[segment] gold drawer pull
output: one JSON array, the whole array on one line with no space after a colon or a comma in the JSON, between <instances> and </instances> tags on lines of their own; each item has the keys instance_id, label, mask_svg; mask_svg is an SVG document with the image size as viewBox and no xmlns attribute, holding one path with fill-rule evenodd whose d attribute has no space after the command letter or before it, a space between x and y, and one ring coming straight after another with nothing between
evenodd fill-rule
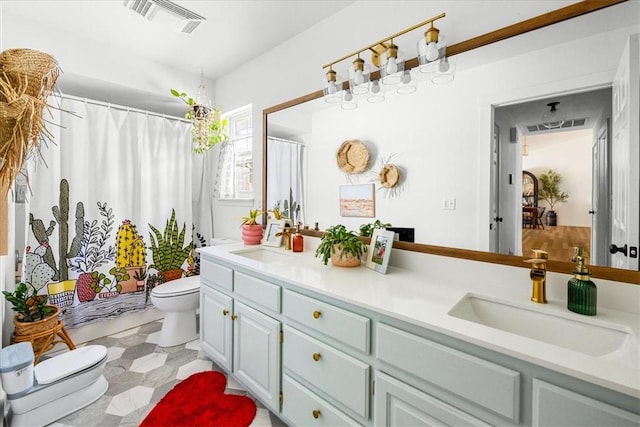
<instances>
[{"instance_id":1,"label":"gold drawer pull","mask_svg":"<svg viewBox=\"0 0 640 427\"><path fill-rule=\"evenodd\" d=\"M236 320L237 319L237 315L236 314L232 314L231 317L232 320Z\"/></svg>"},{"instance_id":2,"label":"gold drawer pull","mask_svg":"<svg viewBox=\"0 0 640 427\"><path fill-rule=\"evenodd\" d=\"M321 354L319 353L313 353L313 354L312 358L313 356L314 361L316 361L316 362L320 360L321 356Z\"/></svg>"},{"instance_id":3,"label":"gold drawer pull","mask_svg":"<svg viewBox=\"0 0 640 427\"><path fill-rule=\"evenodd\" d=\"M226 309L224 309L222 313L224 315L222 316L227 316L229 313L230 312Z\"/></svg>"},{"instance_id":4,"label":"gold drawer pull","mask_svg":"<svg viewBox=\"0 0 640 427\"><path fill-rule=\"evenodd\" d=\"M322 313L320 311L316 310L313 312L313 316L315 319L319 319L320 318Z\"/></svg>"},{"instance_id":5,"label":"gold drawer pull","mask_svg":"<svg viewBox=\"0 0 640 427\"><path fill-rule=\"evenodd\" d=\"M319 409L318 411L317 409L312 411L312 414L315 419L318 419L319 418L321 413Z\"/></svg>"}]
</instances>

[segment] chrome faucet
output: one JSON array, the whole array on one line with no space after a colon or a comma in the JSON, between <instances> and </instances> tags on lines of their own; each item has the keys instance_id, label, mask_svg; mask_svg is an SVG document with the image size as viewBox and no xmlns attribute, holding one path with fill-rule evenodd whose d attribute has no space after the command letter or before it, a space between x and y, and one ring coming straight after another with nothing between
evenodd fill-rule
<instances>
[{"instance_id":1,"label":"chrome faucet","mask_svg":"<svg viewBox=\"0 0 640 427\"><path fill-rule=\"evenodd\" d=\"M532 279L532 292L531 301L543 304L547 303L546 294L546 265L548 258L548 253L545 251L537 249L533 249L534 257L524 261L531 264L530 278Z\"/></svg>"}]
</instances>

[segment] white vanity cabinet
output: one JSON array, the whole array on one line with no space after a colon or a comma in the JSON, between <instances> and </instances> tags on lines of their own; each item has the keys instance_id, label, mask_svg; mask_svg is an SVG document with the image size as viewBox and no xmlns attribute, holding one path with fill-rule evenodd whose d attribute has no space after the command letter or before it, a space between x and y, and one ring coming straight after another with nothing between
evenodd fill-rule
<instances>
[{"instance_id":1,"label":"white vanity cabinet","mask_svg":"<svg viewBox=\"0 0 640 427\"><path fill-rule=\"evenodd\" d=\"M280 406L281 376L280 372L281 360L281 323L277 318L280 307L280 287L273 284L211 261L203 256L202 263L200 302L200 332L203 351L218 365L233 375L246 386L249 391L275 412L279 412Z\"/></svg>"},{"instance_id":2,"label":"white vanity cabinet","mask_svg":"<svg viewBox=\"0 0 640 427\"><path fill-rule=\"evenodd\" d=\"M379 291L391 290L398 280L406 291L408 280L402 281L404 272L383 277L366 269L340 271L300 259L297 265L289 263L258 265L212 249L213 256L203 252L201 284L201 336L203 350L217 363L246 386L248 391L291 426L367 426L491 425L532 426L569 425L640 425L640 399L582 378L497 349L480 345L462 331L454 335L447 333L447 324L431 327L432 323L417 321L390 304L378 310L378 295L372 298L369 286L377 286ZM416 296L393 300L401 307L430 303L422 293L416 292Z\"/></svg>"}]
</instances>

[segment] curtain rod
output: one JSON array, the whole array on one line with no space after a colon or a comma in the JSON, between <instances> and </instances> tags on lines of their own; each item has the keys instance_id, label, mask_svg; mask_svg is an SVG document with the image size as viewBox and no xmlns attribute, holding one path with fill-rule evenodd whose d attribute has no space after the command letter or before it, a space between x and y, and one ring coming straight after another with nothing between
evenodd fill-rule
<instances>
[{"instance_id":1,"label":"curtain rod","mask_svg":"<svg viewBox=\"0 0 640 427\"><path fill-rule=\"evenodd\" d=\"M303 142L296 141L292 140L270 136L267 136L267 140L272 140L285 143L295 144L305 146L307 145Z\"/></svg>"},{"instance_id":2,"label":"curtain rod","mask_svg":"<svg viewBox=\"0 0 640 427\"><path fill-rule=\"evenodd\" d=\"M183 118L154 112L148 111L143 110L102 101L79 97L62 93L60 92L61 98L69 99L90 104L104 106L118 110L135 112L159 117L178 121L186 123L190 123L191 122Z\"/></svg>"}]
</instances>

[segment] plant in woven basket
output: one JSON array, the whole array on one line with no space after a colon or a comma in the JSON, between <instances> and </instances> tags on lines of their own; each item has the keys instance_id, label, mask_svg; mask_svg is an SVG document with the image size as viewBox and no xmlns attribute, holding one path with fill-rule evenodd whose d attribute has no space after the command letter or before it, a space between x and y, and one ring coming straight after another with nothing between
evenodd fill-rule
<instances>
[{"instance_id":1,"label":"plant in woven basket","mask_svg":"<svg viewBox=\"0 0 640 427\"><path fill-rule=\"evenodd\" d=\"M349 231L343 224L339 224L326 229L316 250L315 257L321 257L324 265L327 265L328 261L333 255L337 253L340 259L350 256L359 259L366 250L366 245L354 231Z\"/></svg>"},{"instance_id":2,"label":"plant in woven basket","mask_svg":"<svg viewBox=\"0 0 640 427\"><path fill-rule=\"evenodd\" d=\"M38 295L38 290L32 285L24 283L19 283L14 292L2 291L6 300L12 304L12 310L18 314L18 320L22 322L33 322L45 319L56 311L54 307L47 305L48 299L48 295Z\"/></svg>"},{"instance_id":3,"label":"plant in woven basket","mask_svg":"<svg viewBox=\"0 0 640 427\"><path fill-rule=\"evenodd\" d=\"M192 241L184 247L186 223L179 233L178 226L175 217L175 210L172 210L171 218L167 222L163 233L149 223L149 226L152 231L150 235L153 263L149 268L154 268L160 272L180 269L187 258L192 248Z\"/></svg>"}]
</instances>

